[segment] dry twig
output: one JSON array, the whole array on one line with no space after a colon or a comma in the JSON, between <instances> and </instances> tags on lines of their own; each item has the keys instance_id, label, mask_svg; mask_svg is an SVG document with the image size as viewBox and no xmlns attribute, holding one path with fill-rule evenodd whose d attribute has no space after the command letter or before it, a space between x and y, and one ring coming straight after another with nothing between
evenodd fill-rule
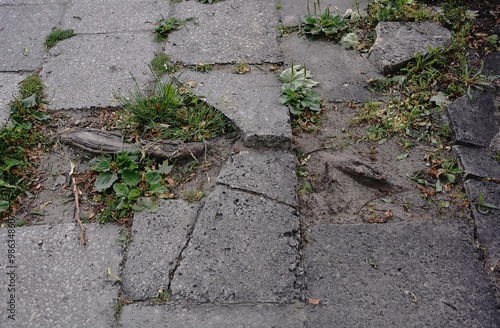
<instances>
[{"instance_id":1,"label":"dry twig","mask_svg":"<svg viewBox=\"0 0 500 328\"><path fill-rule=\"evenodd\" d=\"M79 197L78 189L75 177L72 177L73 193L74 193L75 203L75 217L80 227L80 243L83 247L85 244L85 227L80 218L80 214Z\"/></svg>"}]
</instances>

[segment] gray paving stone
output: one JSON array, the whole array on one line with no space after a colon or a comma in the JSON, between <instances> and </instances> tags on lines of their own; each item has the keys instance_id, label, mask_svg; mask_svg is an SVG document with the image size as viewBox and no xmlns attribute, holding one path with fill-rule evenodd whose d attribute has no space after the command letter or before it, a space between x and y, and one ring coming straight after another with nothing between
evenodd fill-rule
<instances>
[{"instance_id":1,"label":"gray paving stone","mask_svg":"<svg viewBox=\"0 0 500 328\"><path fill-rule=\"evenodd\" d=\"M188 246L182 255L183 258L175 274L171 284L172 295L176 299L188 299L198 302L241 303L270 302L291 302L300 295L295 287L296 273L299 269L298 238L299 221L295 212L291 207L273 202L264 198L218 186L209 196L197 222Z\"/></svg>"},{"instance_id":2,"label":"gray paving stone","mask_svg":"<svg viewBox=\"0 0 500 328\"><path fill-rule=\"evenodd\" d=\"M51 30L62 16L63 12L62 6L56 5L44 5L42 6L2 6L0 10L0 36L2 45L0 48L0 71L11 71L19 72L36 70L42 63L45 52L44 47L44 40Z\"/></svg>"},{"instance_id":3,"label":"gray paving stone","mask_svg":"<svg viewBox=\"0 0 500 328\"><path fill-rule=\"evenodd\" d=\"M407 22L403 23L397 22L380 22L376 27L376 33L377 37L374 44L370 50L369 60L385 75L395 72L399 68L403 67L407 63L414 58L416 53L425 54L429 52L429 47L436 48L443 48L451 44L452 38L451 33L439 24L430 21L415 23Z\"/></svg>"},{"instance_id":4,"label":"gray paving stone","mask_svg":"<svg viewBox=\"0 0 500 328\"><path fill-rule=\"evenodd\" d=\"M105 226L87 225L87 245L83 248L79 243L79 227L74 224L62 224L53 226L34 226L15 229L15 293L16 309L15 322L7 318L7 286L10 282L5 273L0 280L1 314L0 327L111 327L114 320L114 307L120 287L108 274L108 268L113 274L120 275L119 265L122 260L121 248L117 242L120 228L112 225ZM0 238L2 245L7 245L8 229L0 229ZM6 267L7 251L0 262L2 272L11 271Z\"/></svg>"},{"instance_id":5,"label":"gray paving stone","mask_svg":"<svg viewBox=\"0 0 500 328\"><path fill-rule=\"evenodd\" d=\"M113 97L117 93L126 96L136 89L132 76L136 79L138 86L143 87L148 80L149 70L147 66L153 57L156 46L147 32L135 33L104 34L90 35L79 35L61 42L52 48L46 62L43 66L41 77L47 85L45 92L50 100L50 107L55 110L70 109L85 109L96 107L118 106Z\"/></svg>"},{"instance_id":6,"label":"gray paving stone","mask_svg":"<svg viewBox=\"0 0 500 328\"><path fill-rule=\"evenodd\" d=\"M121 322L120 327L147 327L154 328L158 327L183 328L266 328L276 327L299 328L305 327L305 313L304 309L299 309L292 305L270 305L266 304L252 305L222 305L218 306L208 305L192 306L188 307L172 306L143 306L139 304L124 306L121 316Z\"/></svg>"},{"instance_id":7,"label":"gray paving stone","mask_svg":"<svg viewBox=\"0 0 500 328\"><path fill-rule=\"evenodd\" d=\"M295 161L294 156L288 153L272 151L266 152L255 152L243 151L231 157L227 163L222 169L218 177L218 183L230 186L232 188L249 191L261 194L271 199L276 200L294 207L297 207L296 190L297 181L295 171Z\"/></svg>"},{"instance_id":8,"label":"gray paving stone","mask_svg":"<svg viewBox=\"0 0 500 328\"><path fill-rule=\"evenodd\" d=\"M20 84L27 75L12 73L0 73L0 126L4 125L10 117L10 108L8 105L14 98L18 96L19 92L19 82Z\"/></svg>"},{"instance_id":9,"label":"gray paving stone","mask_svg":"<svg viewBox=\"0 0 500 328\"><path fill-rule=\"evenodd\" d=\"M290 147L292 134L288 109L279 103L278 99L281 94L280 83L275 73L259 71L255 69L250 73L244 74L234 74L230 68L212 70L209 74L189 71L184 72L181 77L186 80L193 80L199 83L193 90L195 94L206 97L207 102L225 114L232 122L235 127L241 131L245 145L251 147L264 147L286 149Z\"/></svg>"},{"instance_id":10,"label":"gray paving stone","mask_svg":"<svg viewBox=\"0 0 500 328\"><path fill-rule=\"evenodd\" d=\"M259 63L277 63L282 61L281 55L278 43L278 20L274 1L260 0L249 1L245 0L226 0L213 4L204 4L197 1L184 1L173 5L173 16L182 19L194 17L196 21L184 25L181 30L172 32L169 36L166 45L166 53L172 56L172 60L183 62L184 64L195 65L199 63L235 63L240 62L252 64Z\"/></svg>"},{"instance_id":11,"label":"gray paving stone","mask_svg":"<svg viewBox=\"0 0 500 328\"><path fill-rule=\"evenodd\" d=\"M491 95L483 92L473 92L471 100L467 95L463 96L447 106L445 112L449 121L454 141L460 144L468 144L483 147L488 147L491 141L499 131L494 115L496 110Z\"/></svg>"},{"instance_id":12,"label":"gray paving stone","mask_svg":"<svg viewBox=\"0 0 500 328\"><path fill-rule=\"evenodd\" d=\"M330 101L345 102L351 101L358 102L366 101L373 97L372 93L365 87L368 86L367 80L382 78L375 67L368 61L365 55L343 49L340 45L327 41L317 40L311 41L302 37L292 36L283 39L281 45L282 50L285 58L285 62L290 65L292 61L296 64L305 64L307 69L314 76L313 80L318 81L319 85L313 89L320 93L322 97Z\"/></svg>"},{"instance_id":13,"label":"gray paving stone","mask_svg":"<svg viewBox=\"0 0 500 328\"><path fill-rule=\"evenodd\" d=\"M500 52L494 52L485 57L484 59L483 74L489 74L493 75L500 76L500 65L498 64L500 61Z\"/></svg>"},{"instance_id":14,"label":"gray paving stone","mask_svg":"<svg viewBox=\"0 0 500 328\"><path fill-rule=\"evenodd\" d=\"M473 178L477 179L484 178L495 178L500 179L500 163L494 160L491 154L488 153L485 149L460 145L455 145L453 149L457 156L460 167L464 172L463 173L465 179Z\"/></svg>"},{"instance_id":15,"label":"gray paving stone","mask_svg":"<svg viewBox=\"0 0 500 328\"><path fill-rule=\"evenodd\" d=\"M293 0L282 0L279 4L283 7L277 11L280 15L282 24L289 27L300 25L303 19L308 13L307 5L309 4L311 14L314 14L314 5L315 1ZM347 9L356 9L353 5L354 1L352 0L324 0L320 2L320 10L317 11L318 14L322 13L329 7L332 15L338 14L343 16ZM358 0L360 10L365 10L370 0Z\"/></svg>"},{"instance_id":16,"label":"gray paving stone","mask_svg":"<svg viewBox=\"0 0 500 328\"><path fill-rule=\"evenodd\" d=\"M500 209L500 185L496 183L490 182L471 180L465 181L465 187L471 201L472 214L476 225L476 237L479 241L480 245L486 249L487 261L491 266L500 268ZM489 213L485 214L481 214L477 208L477 204L482 193L484 196L484 202L496 206L498 209L489 209Z\"/></svg>"},{"instance_id":17,"label":"gray paving stone","mask_svg":"<svg viewBox=\"0 0 500 328\"><path fill-rule=\"evenodd\" d=\"M34 5L55 4L66 4L72 1L70 0L0 0L0 5L30 5L34 4Z\"/></svg>"},{"instance_id":18,"label":"gray paving stone","mask_svg":"<svg viewBox=\"0 0 500 328\"><path fill-rule=\"evenodd\" d=\"M150 31L153 37L152 31L158 20L169 15L169 1L127 0L109 0L101 1L83 0L74 1L69 5L62 23L62 28L67 29L74 29L76 33L107 33L112 32L141 31Z\"/></svg>"},{"instance_id":19,"label":"gray paving stone","mask_svg":"<svg viewBox=\"0 0 500 328\"><path fill-rule=\"evenodd\" d=\"M156 213L150 213L136 212L132 228L132 241L128 248L128 253L123 276L123 286L125 297L130 300L139 300L157 297L159 289L166 290L169 282L169 273L173 271L177 264L177 260L182 249L188 241L188 235L195 220L197 212L197 208L186 203L181 200L173 200L160 202L160 210Z\"/></svg>"},{"instance_id":20,"label":"gray paving stone","mask_svg":"<svg viewBox=\"0 0 500 328\"><path fill-rule=\"evenodd\" d=\"M471 244L472 231L471 227L458 222L443 224L435 222L404 223L377 225L319 225L311 228L308 238L310 242L305 250L306 271L308 278L308 297L321 300L322 305L316 307L308 314L308 327L327 327L334 323L336 327L436 327L498 327L500 323L499 309L491 283L485 273L478 252Z\"/></svg>"}]
</instances>

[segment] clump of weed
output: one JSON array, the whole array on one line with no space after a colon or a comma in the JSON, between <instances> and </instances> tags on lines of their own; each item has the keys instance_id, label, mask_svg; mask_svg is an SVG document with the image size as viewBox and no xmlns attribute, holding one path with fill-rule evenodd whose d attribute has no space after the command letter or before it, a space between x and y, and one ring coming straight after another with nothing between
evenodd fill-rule
<instances>
[{"instance_id":1,"label":"clump of weed","mask_svg":"<svg viewBox=\"0 0 500 328\"><path fill-rule=\"evenodd\" d=\"M184 87L178 87L172 80L162 81L157 79L151 90L143 91L137 86L136 92L127 97L116 95L116 99L123 107L125 111L125 118L134 132L141 136L145 134L154 138L177 139L183 141L200 141L211 138L231 130L231 126L223 114L216 109L208 105L199 98L193 95Z\"/></svg>"},{"instance_id":2,"label":"clump of weed","mask_svg":"<svg viewBox=\"0 0 500 328\"><path fill-rule=\"evenodd\" d=\"M251 70L251 68L249 64L245 63L236 63L233 68L233 71L237 74L245 74L250 72Z\"/></svg>"},{"instance_id":3,"label":"clump of weed","mask_svg":"<svg viewBox=\"0 0 500 328\"><path fill-rule=\"evenodd\" d=\"M302 35L306 35L308 38L315 39L319 37L325 37L334 41L338 41L346 34L350 31L349 21L345 20L339 15L332 15L330 11L329 7L322 13L318 13L320 10L320 5L319 1L314 3L314 11L311 13L308 2L308 14L304 19L301 26L300 33Z\"/></svg>"},{"instance_id":4,"label":"clump of weed","mask_svg":"<svg viewBox=\"0 0 500 328\"><path fill-rule=\"evenodd\" d=\"M174 64L171 63L171 57L163 53L155 53L150 65L151 70L155 76L160 77L166 74L171 74L176 72L180 69L180 65Z\"/></svg>"},{"instance_id":5,"label":"clump of weed","mask_svg":"<svg viewBox=\"0 0 500 328\"><path fill-rule=\"evenodd\" d=\"M170 33L178 30L185 24L189 21L191 21L195 18L179 19L174 17L166 18L162 17L157 23L157 27L154 29L155 37L155 42L161 42L165 41Z\"/></svg>"},{"instance_id":6,"label":"clump of weed","mask_svg":"<svg viewBox=\"0 0 500 328\"><path fill-rule=\"evenodd\" d=\"M199 63L195 66L190 67L192 70L204 73L210 72L213 69L213 65L211 64L203 63Z\"/></svg>"},{"instance_id":7,"label":"clump of weed","mask_svg":"<svg viewBox=\"0 0 500 328\"><path fill-rule=\"evenodd\" d=\"M187 202L192 203L198 201L199 201L203 198L205 194L204 190L200 190L202 189L198 190L195 190L187 191L184 193L184 197Z\"/></svg>"},{"instance_id":8,"label":"clump of weed","mask_svg":"<svg viewBox=\"0 0 500 328\"><path fill-rule=\"evenodd\" d=\"M63 30L59 29L55 29L46 37L45 44L46 49L49 49L53 47L60 41L71 38L71 37L75 36L74 30L70 29Z\"/></svg>"}]
</instances>

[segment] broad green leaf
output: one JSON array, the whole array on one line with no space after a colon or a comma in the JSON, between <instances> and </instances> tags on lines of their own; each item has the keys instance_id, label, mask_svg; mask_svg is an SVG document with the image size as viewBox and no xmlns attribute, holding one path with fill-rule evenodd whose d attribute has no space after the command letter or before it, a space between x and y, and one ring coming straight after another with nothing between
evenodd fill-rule
<instances>
[{"instance_id":1,"label":"broad green leaf","mask_svg":"<svg viewBox=\"0 0 500 328\"><path fill-rule=\"evenodd\" d=\"M452 184L456 182L456 176L453 174L447 174L447 178L450 183Z\"/></svg>"},{"instance_id":2,"label":"broad green leaf","mask_svg":"<svg viewBox=\"0 0 500 328\"><path fill-rule=\"evenodd\" d=\"M449 104L450 102L451 101L447 99L446 95L442 92L438 92L438 93L430 98L430 101L435 103L437 106L441 106L445 104Z\"/></svg>"},{"instance_id":3,"label":"broad green leaf","mask_svg":"<svg viewBox=\"0 0 500 328\"><path fill-rule=\"evenodd\" d=\"M153 194L157 194L158 195L163 193L168 192L168 189L163 186L164 185L158 184L152 184L149 188L149 190L147 190Z\"/></svg>"},{"instance_id":4,"label":"broad green leaf","mask_svg":"<svg viewBox=\"0 0 500 328\"><path fill-rule=\"evenodd\" d=\"M131 200L135 199L141 195L141 194L140 190L136 189L131 189L128 195L127 196L128 199Z\"/></svg>"},{"instance_id":5,"label":"broad green leaf","mask_svg":"<svg viewBox=\"0 0 500 328\"><path fill-rule=\"evenodd\" d=\"M159 205L154 202L148 197L141 197L137 200L136 204L132 205L132 209L136 211L144 211L150 213L154 213L158 211L159 207Z\"/></svg>"},{"instance_id":6,"label":"broad green leaf","mask_svg":"<svg viewBox=\"0 0 500 328\"><path fill-rule=\"evenodd\" d=\"M9 208L9 202L4 200L0 200L0 213L1 213L8 210Z\"/></svg>"},{"instance_id":7,"label":"broad green leaf","mask_svg":"<svg viewBox=\"0 0 500 328\"><path fill-rule=\"evenodd\" d=\"M441 192L443 188L443 187L439 179L436 182L436 183L435 187L437 192Z\"/></svg>"},{"instance_id":8,"label":"broad green leaf","mask_svg":"<svg viewBox=\"0 0 500 328\"><path fill-rule=\"evenodd\" d=\"M96 172L109 172L111 168L110 161L105 159L101 159L95 166L91 166L91 169Z\"/></svg>"},{"instance_id":9,"label":"broad green leaf","mask_svg":"<svg viewBox=\"0 0 500 328\"><path fill-rule=\"evenodd\" d=\"M346 49L356 49L358 46L360 42L359 43L359 39L356 33L348 33L342 38L340 42L342 47Z\"/></svg>"},{"instance_id":10,"label":"broad green leaf","mask_svg":"<svg viewBox=\"0 0 500 328\"><path fill-rule=\"evenodd\" d=\"M127 197L129 193L129 189L128 186L122 183L118 184L114 184L113 186L113 189L118 196Z\"/></svg>"},{"instance_id":11,"label":"broad green leaf","mask_svg":"<svg viewBox=\"0 0 500 328\"><path fill-rule=\"evenodd\" d=\"M104 191L105 190L112 186L114 182L118 180L118 176L116 174L109 172L101 172L97 178L95 183L95 187L98 192Z\"/></svg>"},{"instance_id":12,"label":"broad green leaf","mask_svg":"<svg viewBox=\"0 0 500 328\"><path fill-rule=\"evenodd\" d=\"M24 107L26 108L30 108L36 106L36 95L35 93L30 96L31 97L26 98L21 101Z\"/></svg>"},{"instance_id":13,"label":"broad green leaf","mask_svg":"<svg viewBox=\"0 0 500 328\"><path fill-rule=\"evenodd\" d=\"M165 175L170 174L173 168L173 165L169 165L169 164L168 160L165 160L160 166L158 170L159 173Z\"/></svg>"},{"instance_id":14,"label":"broad green leaf","mask_svg":"<svg viewBox=\"0 0 500 328\"><path fill-rule=\"evenodd\" d=\"M8 171L13 167L21 164L21 162L15 159L7 158L5 161L5 166L2 167L3 172L4 171Z\"/></svg>"},{"instance_id":15,"label":"broad green leaf","mask_svg":"<svg viewBox=\"0 0 500 328\"><path fill-rule=\"evenodd\" d=\"M141 174L132 170L127 168L128 169L124 169L121 171L122 183L131 186L136 186L141 180Z\"/></svg>"},{"instance_id":16,"label":"broad green leaf","mask_svg":"<svg viewBox=\"0 0 500 328\"><path fill-rule=\"evenodd\" d=\"M45 112L39 111L35 111L33 115L38 122L45 123L49 121L50 121L50 115Z\"/></svg>"},{"instance_id":17,"label":"broad green leaf","mask_svg":"<svg viewBox=\"0 0 500 328\"><path fill-rule=\"evenodd\" d=\"M147 183L151 185L155 184L159 184L161 181L161 176L159 172L160 171L151 171L144 174Z\"/></svg>"},{"instance_id":18,"label":"broad green leaf","mask_svg":"<svg viewBox=\"0 0 500 328\"><path fill-rule=\"evenodd\" d=\"M409 155L409 153L403 153L399 155L396 157L399 161L400 160L407 158Z\"/></svg>"}]
</instances>

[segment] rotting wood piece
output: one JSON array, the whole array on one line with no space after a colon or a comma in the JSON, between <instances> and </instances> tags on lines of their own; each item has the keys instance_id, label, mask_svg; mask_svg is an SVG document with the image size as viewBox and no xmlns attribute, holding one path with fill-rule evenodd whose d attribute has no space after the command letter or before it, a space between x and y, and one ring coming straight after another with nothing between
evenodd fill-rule
<instances>
[{"instance_id":1,"label":"rotting wood piece","mask_svg":"<svg viewBox=\"0 0 500 328\"><path fill-rule=\"evenodd\" d=\"M95 154L114 154L122 152L134 152L145 151L146 154L160 159L179 160L195 159L204 154L205 146L204 142L192 142L184 143L178 140L160 141L153 141L141 140L139 144L132 144L125 142L122 134L117 131L106 131L98 129L87 128L83 129L74 129L64 132L59 135L61 142Z\"/></svg>"}]
</instances>

